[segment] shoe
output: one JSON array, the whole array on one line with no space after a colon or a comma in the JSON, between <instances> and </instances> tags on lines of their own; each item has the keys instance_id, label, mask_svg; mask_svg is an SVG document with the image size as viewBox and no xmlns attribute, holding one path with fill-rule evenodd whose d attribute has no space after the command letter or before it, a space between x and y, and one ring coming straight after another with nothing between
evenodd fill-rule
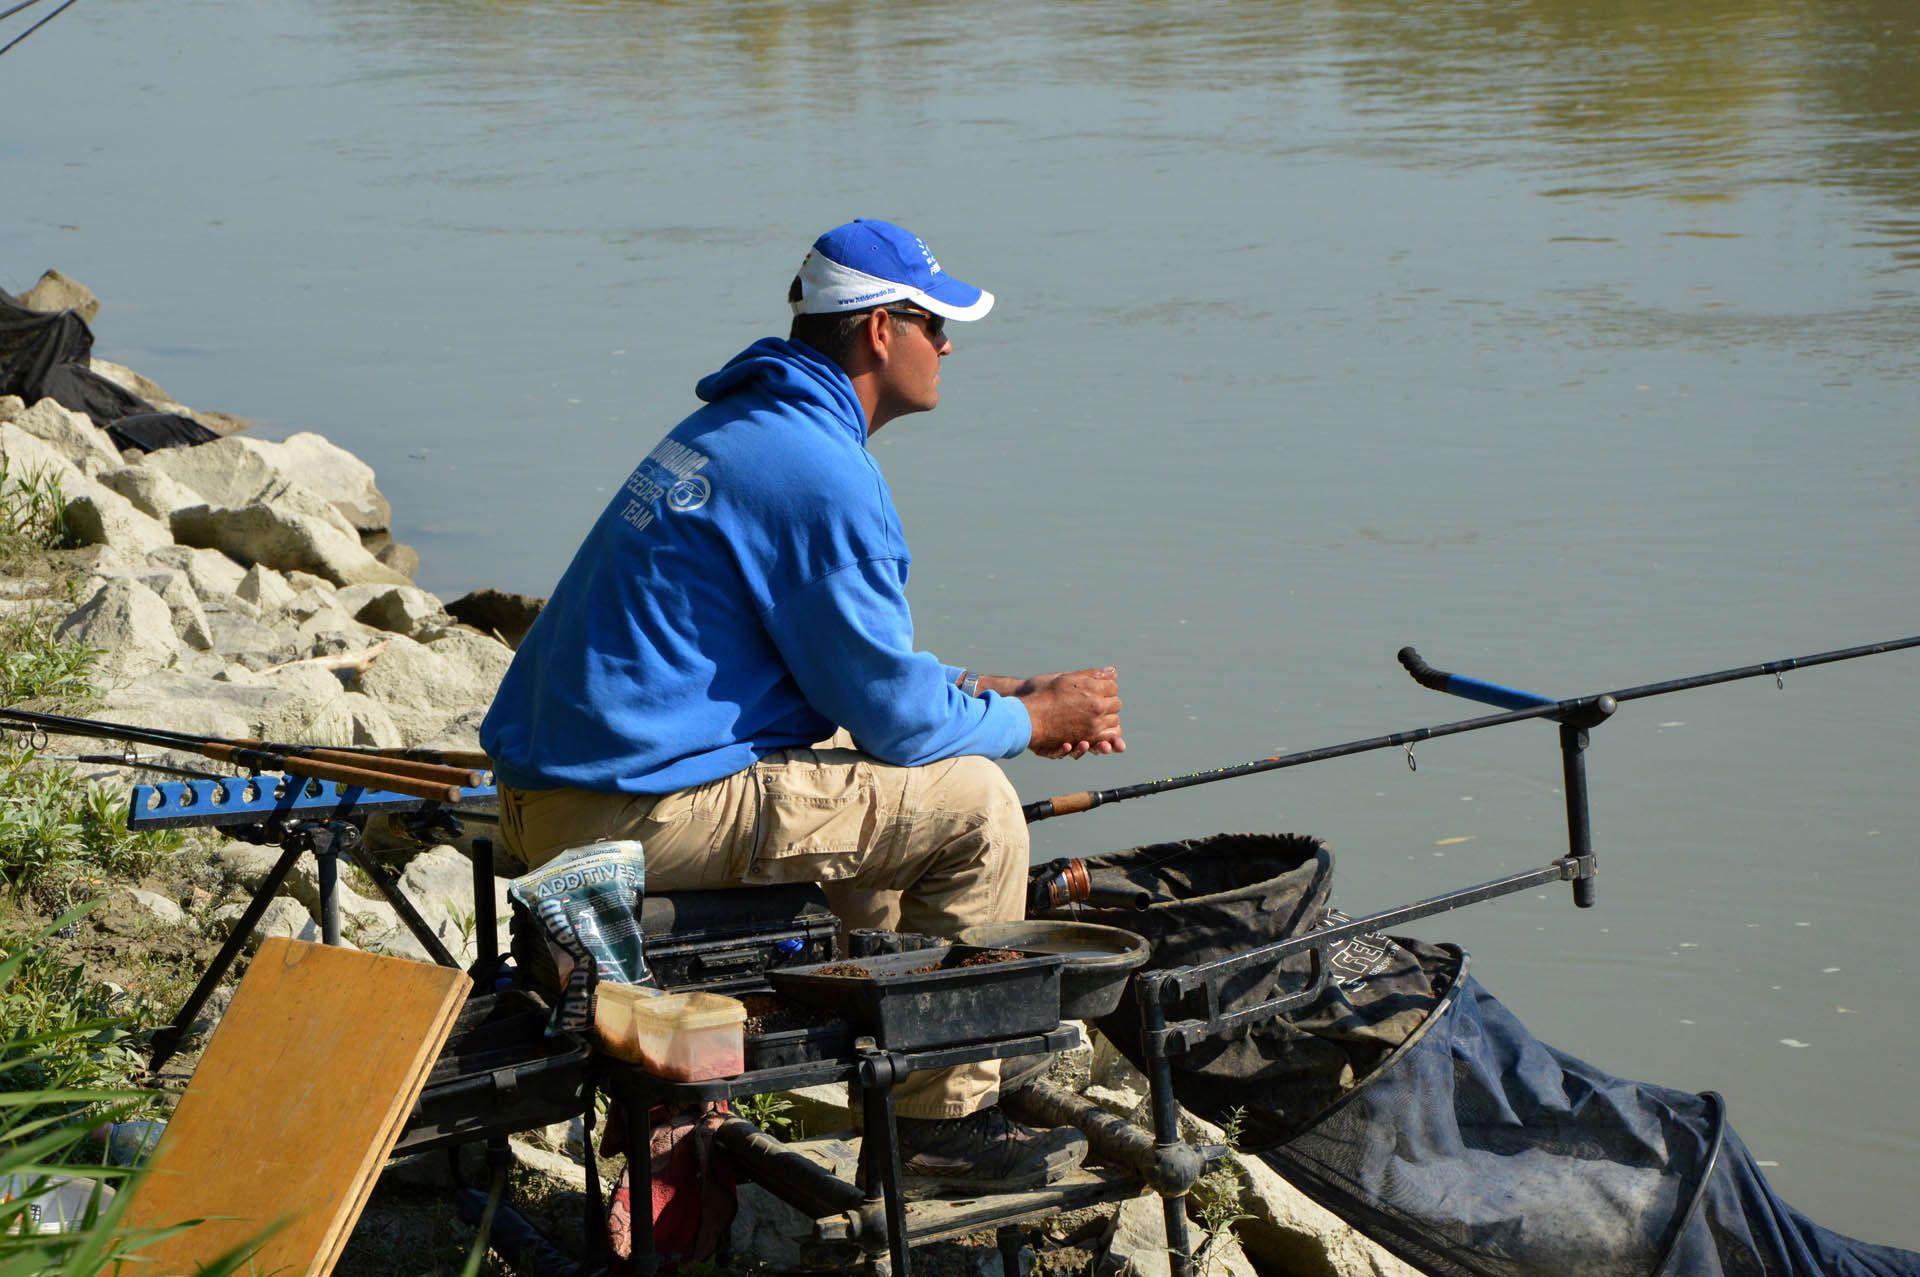
<instances>
[{"instance_id":1,"label":"shoe","mask_svg":"<svg viewBox=\"0 0 1920 1277\"><path fill-rule=\"evenodd\" d=\"M1076 1128L1064 1126L1045 1131L1029 1127L1008 1117L998 1106L991 1106L956 1119L897 1119L904 1182L909 1194L939 1189L999 1191L1033 1188L1057 1181L1079 1166L1087 1151L1087 1140Z\"/></svg>"}]
</instances>

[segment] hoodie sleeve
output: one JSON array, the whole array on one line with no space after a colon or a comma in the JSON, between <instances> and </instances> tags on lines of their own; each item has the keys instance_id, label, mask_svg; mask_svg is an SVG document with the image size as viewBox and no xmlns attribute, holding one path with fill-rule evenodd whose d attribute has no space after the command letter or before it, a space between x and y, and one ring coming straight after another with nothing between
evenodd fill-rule
<instances>
[{"instance_id":1,"label":"hoodie sleeve","mask_svg":"<svg viewBox=\"0 0 1920 1277\"><path fill-rule=\"evenodd\" d=\"M850 564L789 592L762 615L768 631L811 706L852 733L862 750L890 764L913 766L968 754L1010 758L1026 748L1031 734L1030 718L1020 700L991 693L971 698L954 686L952 670L929 653L914 651L911 620L904 593L904 565L897 559L883 556Z\"/></svg>"}]
</instances>

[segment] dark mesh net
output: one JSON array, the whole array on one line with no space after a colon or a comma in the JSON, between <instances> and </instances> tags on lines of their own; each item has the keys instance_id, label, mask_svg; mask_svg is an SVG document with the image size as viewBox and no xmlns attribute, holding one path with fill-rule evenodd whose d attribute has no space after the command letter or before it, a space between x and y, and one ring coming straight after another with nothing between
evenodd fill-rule
<instances>
[{"instance_id":1,"label":"dark mesh net","mask_svg":"<svg viewBox=\"0 0 1920 1277\"><path fill-rule=\"evenodd\" d=\"M1465 955L1450 947L1371 935L1332 957L1339 977L1317 1000L1274 1020L1206 1042L1170 1061L1179 1101L1217 1122L1239 1106L1269 1165L1376 1242L1437 1277L1920 1277L1920 1254L1862 1243L1822 1229L1779 1199L1726 1121L1719 1098L1620 1079L1536 1040L1512 1013L1468 975ZM1153 968L1192 966L1233 956L1339 919L1326 905L1332 861L1318 841L1292 836L1224 835L1121 852L1088 865L1095 887L1147 889L1162 899L1147 909L1080 910L1078 915L1145 934L1154 942ZM1250 1007L1300 983L1305 958L1242 971L1221 993L1220 1011ZM1098 1025L1135 1064L1144 1067L1138 1003L1130 999ZM1170 1018L1207 1014L1203 1005Z\"/></svg>"}]
</instances>

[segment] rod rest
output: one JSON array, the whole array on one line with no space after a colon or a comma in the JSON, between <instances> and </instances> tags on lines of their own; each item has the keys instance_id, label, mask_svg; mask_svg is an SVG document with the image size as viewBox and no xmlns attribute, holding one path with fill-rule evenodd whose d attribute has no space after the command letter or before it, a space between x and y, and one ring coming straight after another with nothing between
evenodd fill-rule
<instances>
[{"instance_id":1,"label":"rod rest","mask_svg":"<svg viewBox=\"0 0 1920 1277\"><path fill-rule=\"evenodd\" d=\"M755 1181L817 1220L828 1223L827 1235L837 1234L846 1239L885 1236L884 1208L880 1201L866 1202L863 1190L788 1147L746 1118L734 1113L723 1121L715 1135L720 1145L735 1157Z\"/></svg>"},{"instance_id":2,"label":"rod rest","mask_svg":"<svg viewBox=\"0 0 1920 1277\"><path fill-rule=\"evenodd\" d=\"M1218 1144L1198 1147L1182 1142L1160 1147L1151 1133L1077 1095L1065 1092L1039 1080L1001 1097L1002 1107L1024 1122L1047 1127L1072 1125L1085 1134L1094 1153L1134 1173L1151 1189L1165 1198L1185 1194L1212 1163L1225 1155L1227 1150Z\"/></svg>"}]
</instances>

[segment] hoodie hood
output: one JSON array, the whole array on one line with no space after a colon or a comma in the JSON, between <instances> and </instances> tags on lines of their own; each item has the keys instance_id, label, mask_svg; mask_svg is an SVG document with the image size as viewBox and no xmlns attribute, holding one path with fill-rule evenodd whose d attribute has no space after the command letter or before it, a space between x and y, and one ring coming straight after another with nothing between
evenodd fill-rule
<instances>
[{"instance_id":1,"label":"hoodie hood","mask_svg":"<svg viewBox=\"0 0 1920 1277\"><path fill-rule=\"evenodd\" d=\"M818 403L851 426L864 447L867 433L865 412L844 369L808 345L779 338L763 338L740 352L719 369L696 382L695 395L707 404L717 403L742 393L759 392L781 399L800 399Z\"/></svg>"}]
</instances>

